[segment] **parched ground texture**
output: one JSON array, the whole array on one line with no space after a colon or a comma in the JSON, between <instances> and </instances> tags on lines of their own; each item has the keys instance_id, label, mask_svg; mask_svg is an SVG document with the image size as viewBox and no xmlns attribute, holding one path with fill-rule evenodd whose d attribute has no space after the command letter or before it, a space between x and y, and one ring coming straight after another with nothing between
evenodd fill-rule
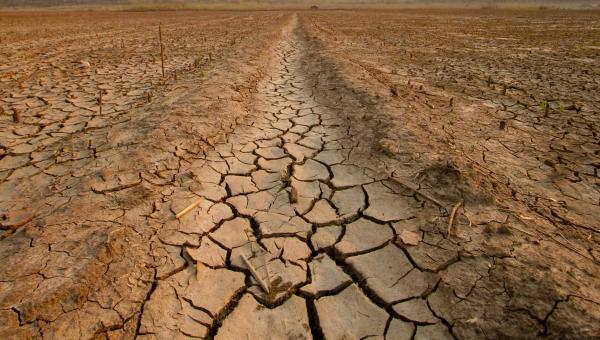
<instances>
[{"instance_id":1,"label":"parched ground texture","mask_svg":"<svg viewBox=\"0 0 600 340\"><path fill-rule=\"evenodd\" d=\"M412 10L408 11L192 12L0 13L0 338L106 339L243 338L252 339L452 339L513 338L600 339L600 39L600 12L554 11ZM163 35L165 73L162 77L158 25ZM194 204L198 205L179 219L175 215Z\"/></svg>"}]
</instances>

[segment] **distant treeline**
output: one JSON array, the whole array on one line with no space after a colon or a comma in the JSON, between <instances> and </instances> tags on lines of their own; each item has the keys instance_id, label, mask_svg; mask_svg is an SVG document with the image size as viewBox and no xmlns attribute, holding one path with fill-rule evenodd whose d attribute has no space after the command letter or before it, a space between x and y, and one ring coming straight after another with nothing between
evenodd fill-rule
<instances>
[{"instance_id":1,"label":"distant treeline","mask_svg":"<svg viewBox=\"0 0 600 340\"><path fill-rule=\"evenodd\" d=\"M43 7L84 5L88 6L93 5L127 5L160 3L163 4L182 4L186 3L203 4L240 4L249 3L271 5L275 6L289 4L314 5L351 5L353 4L365 6L381 4L390 5L396 4L401 5L405 4L412 5L431 5L435 4L462 5L470 6L475 5L488 6L492 7L515 3L537 5L546 5L556 7L569 7L585 5L600 5L600 0L160 0L162 1L154 0L0 0L0 7Z\"/></svg>"}]
</instances>

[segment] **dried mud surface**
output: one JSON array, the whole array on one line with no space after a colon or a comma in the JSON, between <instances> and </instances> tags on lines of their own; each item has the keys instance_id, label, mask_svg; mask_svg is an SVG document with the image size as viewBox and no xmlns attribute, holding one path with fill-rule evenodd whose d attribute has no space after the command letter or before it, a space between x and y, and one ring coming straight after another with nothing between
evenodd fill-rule
<instances>
[{"instance_id":1,"label":"dried mud surface","mask_svg":"<svg viewBox=\"0 0 600 340\"><path fill-rule=\"evenodd\" d=\"M3 46L0 68L1 145L0 338L80 338L363 339L600 338L600 220L598 203L598 51L592 30L599 26L598 13L552 12L551 19L536 12L368 12L330 12L92 13L73 15L68 24L57 25L55 14L39 14L27 20L55 27L62 34L26 31L17 14L0 14ZM166 77L162 79L156 28L161 21L166 50ZM196 207L179 219L174 216L197 201ZM577 37L572 46L565 37Z\"/></svg>"}]
</instances>

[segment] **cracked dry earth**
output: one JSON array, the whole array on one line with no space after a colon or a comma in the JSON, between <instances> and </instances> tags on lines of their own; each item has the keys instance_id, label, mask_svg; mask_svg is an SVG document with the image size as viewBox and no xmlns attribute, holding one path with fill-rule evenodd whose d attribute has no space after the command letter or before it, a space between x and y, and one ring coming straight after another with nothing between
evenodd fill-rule
<instances>
[{"instance_id":1,"label":"cracked dry earth","mask_svg":"<svg viewBox=\"0 0 600 340\"><path fill-rule=\"evenodd\" d=\"M417 214L431 220L440 214L439 208L416 196L414 192L386 178L385 174L352 163L349 159L352 143L346 122L333 111L316 102L299 64L304 44L295 30L298 24L295 19L276 48L270 75L258 87L258 113L248 126L241 126L207 154L205 162L197 169L202 187L196 193L186 189L173 191L171 211L180 211L200 196L207 198L199 209L160 231L158 237L164 243L177 247L172 250L183 255L169 272L158 279L143 307L139 334L149 338L173 338L177 336L264 339L325 337L331 339L375 337L411 338L415 332L418 338L451 338L447 325L431 311L426 298L438 285L439 277L435 272L457 260L457 252L450 244L432 249L421 247L406 251L397 242L396 231L403 229L402 222ZM244 256L267 285L267 293L249 272ZM416 238L422 237L417 233L411 233Z\"/></svg>"},{"instance_id":2,"label":"cracked dry earth","mask_svg":"<svg viewBox=\"0 0 600 340\"><path fill-rule=\"evenodd\" d=\"M2 338L132 338L155 339L194 338L242 339L348 339L559 338L591 338L600 336L598 264L563 249L560 244L540 237L507 211L494 210L490 200L472 215L472 225L460 217L449 235L447 228L452 205L392 175L368 143L377 126L359 126L351 111L359 108L342 104L361 94L346 89L324 55L314 53L318 44L301 15L285 15L268 50L265 68L244 108L248 113L234 122L230 130L201 148L179 143L173 134L160 146L164 152L143 149L157 166L154 175L125 168L103 173L89 182L89 195L76 195L45 221L43 228L26 225L2 236L2 262L0 266L0 334ZM200 199L199 205L178 220L175 215ZM70 209L81 209L90 215L70 215ZM552 266L559 255L563 267ZM89 207L102 212L103 221ZM191 129L188 138L198 138ZM84 189L66 186L66 191ZM150 133L132 138L152 137ZM175 103L167 100L162 108Z\"/></svg>"}]
</instances>

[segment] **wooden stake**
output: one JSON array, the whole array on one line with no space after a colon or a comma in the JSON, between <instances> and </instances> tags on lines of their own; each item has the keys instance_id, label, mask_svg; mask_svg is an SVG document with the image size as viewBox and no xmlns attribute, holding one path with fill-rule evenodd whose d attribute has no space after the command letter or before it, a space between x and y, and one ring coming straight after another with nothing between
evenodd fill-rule
<instances>
[{"instance_id":1,"label":"wooden stake","mask_svg":"<svg viewBox=\"0 0 600 340\"><path fill-rule=\"evenodd\" d=\"M162 31L160 23L159 25L159 41L160 45L161 63L162 75L163 79L165 77L164 64L164 55L162 39Z\"/></svg>"},{"instance_id":2,"label":"wooden stake","mask_svg":"<svg viewBox=\"0 0 600 340\"><path fill-rule=\"evenodd\" d=\"M253 266L243 254L241 255L240 255L242 259L250 271L252 275L258 282L263 290L264 290L268 295L269 291L268 287L265 282L261 279Z\"/></svg>"},{"instance_id":3,"label":"wooden stake","mask_svg":"<svg viewBox=\"0 0 600 340\"><path fill-rule=\"evenodd\" d=\"M101 89L99 93L98 103L99 105L99 115L102 115L102 94L103 90Z\"/></svg>"},{"instance_id":4,"label":"wooden stake","mask_svg":"<svg viewBox=\"0 0 600 340\"><path fill-rule=\"evenodd\" d=\"M180 212L175 215L176 219L179 219L188 213L200 204L203 200L202 197L191 204Z\"/></svg>"},{"instance_id":5,"label":"wooden stake","mask_svg":"<svg viewBox=\"0 0 600 340\"><path fill-rule=\"evenodd\" d=\"M20 115L19 111L15 108L13 108L13 120L15 123L19 123L20 119Z\"/></svg>"}]
</instances>

